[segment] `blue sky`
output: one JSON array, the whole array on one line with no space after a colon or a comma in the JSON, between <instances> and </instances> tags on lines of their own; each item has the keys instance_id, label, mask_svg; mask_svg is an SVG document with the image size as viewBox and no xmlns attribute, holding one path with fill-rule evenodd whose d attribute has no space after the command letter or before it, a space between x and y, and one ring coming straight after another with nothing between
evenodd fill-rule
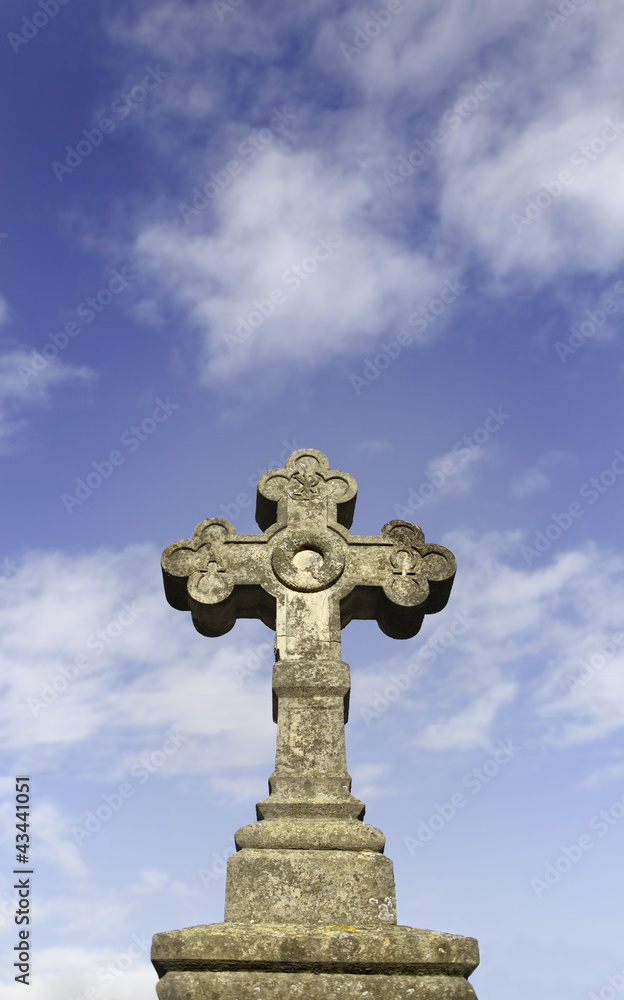
<instances>
[{"instance_id":1,"label":"blue sky","mask_svg":"<svg viewBox=\"0 0 624 1000\"><path fill-rule=\"evenodd\" d=\"M32 775L35 883L31 1000L123 1000L156 994L148 947L153 932L223 919L224 865L236 828L252 820L273 764L275 730L270 715L271 633L259 622L243 622L221 639L207 640L163 600L159 553L207 516L228 517L239 532L252 532L257 477L299 447L316 447L359 482L354 533L375 534L391 518L411 519L457 555L458 573L449 605L408 642L391 641L371 622L354 622L342 635L353 684L347 747L354 793L367 803L367 820L385 830L396 873L399 923L477 936L483 964L471 978L480 1000L613 998L624 990L621 915L624 820L624 620L623 494L624 114L621 92L621 6L614 2L413 2L274 5L264 2L4 0L0 99L5 133L0 224L0 454L5 482L0 557L4 866L0 874L1 1000L22 996L13 978L13 776Z\"/></svg>"}]
</instances>

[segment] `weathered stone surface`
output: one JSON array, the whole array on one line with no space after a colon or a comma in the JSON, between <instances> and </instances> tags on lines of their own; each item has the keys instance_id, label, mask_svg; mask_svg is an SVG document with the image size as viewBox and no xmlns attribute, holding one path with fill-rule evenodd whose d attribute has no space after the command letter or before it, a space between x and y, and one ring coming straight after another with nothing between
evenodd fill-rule
<instances>
[{"instance_id":1,"label":"weathered stone surface","mask_svg":"<svg viewBox=\"0 0 624 1000\"><path fill-rule=\"evenodd\" d=\"M380 830L364 822L348 819L308 819L304 818L288 819L281 818L277 820L265 820L247 825L236 831L235 840L237 850L244 848L269 848L338 850L351 851L355 850L383 852L385 845L385 836Z\"/></svg>"},{"instance_id":2,"label":"weathered stone surface","mask_svg":"<svg viewBox=\"0 0 624 1000\"><path fill-rule=\"evenodd\" d=\"M200 971L271 971L348 972L359 975L381 974L467 977L478 966L479 958L477 941L472 938L403 926L364 928L337 926L280 926L227 922L198 926L156 934L153 939L152 960L159 975L179 970Z\"/></svg>"},{"instance_id":3,"label":"weathered stone surface","mask_svg":"<svg viewBox=\"0 0 624 1000\"><path fill-rule=\"evenodd\" d=\"M349 927L317 927L256 925L225 923L194 927L154 936L152 960L161 978L158 988L159 1000L253 1000L264 997L268 1000L291 1000L292 996L315 1000L366 997L370 1000L467 1000L475 995L466 978L478 964L478 948L475 939L403 927L360 929Z\"/></svg>"},{"instance_id":4,"label":"weathered stone surface","mask_svg":"<svg viewBox=\"0 0 624 1000\"><path fill-rule=\"evenodd\" d=\"M273 673L274 718L278 725L278 732L275 769L269 780L269 798L257 804L258 819L361 819L364 813L364 804L350 794L351 779L347 771L344 726L348 712L347 699L350 688L349 666L341 660L281 660L275 663Z\"/></svg>"},{"instance_id":5,"label":"weathered stone surface","mask_svg":"<svg viewBox=\"0 0 624 1000\"><path fill-rule=\"evenodd\" d=\"M298 1000L359 1000L364 997L368 1000L475 1000L475 992L466 979L450 976L356 975L340 973L283 973L261 972L246 973L181 972L168 974L157 986L158 1000Z\"/></svg>"},{"instance_id":6,"label":"weathered stone surface","mask_svg":"<svg viewBox=\"0 0 624 1000\"><path fill-rule=\"evenodd\" d=\"M228 859L225 908L225 921L279 924L298 924L304 915L306 921L313 925L338 924L362 927L396 923L395 892L392 861L378 853L361 851L244 849Z\"/></svg>"}]
</instances>

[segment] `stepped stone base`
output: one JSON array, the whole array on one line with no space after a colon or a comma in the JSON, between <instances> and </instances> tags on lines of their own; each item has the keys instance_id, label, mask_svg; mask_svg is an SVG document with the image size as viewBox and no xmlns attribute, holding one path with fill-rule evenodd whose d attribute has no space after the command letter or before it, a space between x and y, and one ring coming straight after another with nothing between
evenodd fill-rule
<instances>
[{"instance_id":1,"label":"stepped stone base","mask_svg":"<svg viewBox=\"0 0 624 1000\"><path fill-rule=\"evenodd\" d=\"M475 994L467 979L479 962L477 943L474 939L399 926L371 929L338 926L308 927L293 925L264 925L226 922L157 934L153 938L152 960L160 979L157 989L159 1000L297 1000L355 1000L361 996L371 1000L475 1000Z\"/></svg>"}]
</instances>

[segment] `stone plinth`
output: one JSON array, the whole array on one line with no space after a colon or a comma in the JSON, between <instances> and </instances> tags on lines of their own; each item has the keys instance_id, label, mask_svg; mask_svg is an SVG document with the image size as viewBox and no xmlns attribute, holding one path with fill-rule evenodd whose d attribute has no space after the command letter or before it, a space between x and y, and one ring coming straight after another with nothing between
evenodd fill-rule
<instances>
[{"instance_id":1,"label":"stone plinth","mask_svg":"<svg viewBox=\"0 0 624 1000\"><path fill-rule=\"evenodd\" d=\"M474 1000L475 994L467 979L479 963L478 948L475 939L398 926L368 929L336 926L312 927L292 925L244 924L226 922L158 934L153 939L152 960L161 980L156 989L161 1000L340 1000L363 997L376 1000Z\"/></svg>"}]
</instances>

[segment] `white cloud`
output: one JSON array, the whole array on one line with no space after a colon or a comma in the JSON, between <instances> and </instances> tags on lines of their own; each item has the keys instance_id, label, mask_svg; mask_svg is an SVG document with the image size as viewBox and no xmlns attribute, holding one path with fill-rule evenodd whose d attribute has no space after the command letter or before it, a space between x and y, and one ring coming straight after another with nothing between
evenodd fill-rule
<instances>
[{"instance_id":1,"label":"white cloud","mask_svg":"<svg viewBox=\"0 0 624 1000\"><path fill-rule=\"evenodd\" d=\"M418 741L419 745L426 749L439 751L453 749L465 750L478 746L487 746L494 723L501 708L513 701L517 693L518 687L516 683L499 681L477 697L465 708L446 720L429 724L419 736Z\"/></svg>"},{"instance_id":2,"label":"white cloud","mask_svg":"<svg viewBox=\"0 0 624 1000\"><path fill-rule=\"evenodd\" d=\"M551 481L545 473L538 466L525 470L516 476L512 484L511 491L512 495L517 498L524 498L548 490L551 485Z\"/></svg>"},{"instance_id":3,"label":"white cloud","mask_svg":"<svg viewBox=\"0 0 624 1000\"><path fill-rule=\"evenodd\" d=\"M419 298L428 301L436 293L449 271L430 263L424 253L406 248L390 237L382 237L368 221L369 205L375 193L371 184L338 166L328 169L319 153L292 153L273 147L222 195L215 206L217 229L197 236L181 225L157 225L143 229L136 243L139 270L148 272L187 311L192 325L198 330L208 380L231 379L245 371L250 376L259 369L278 368L283 360L299 366L328 364L334 357L372 344L383 330L393 331L405 321Z\"/></svg>"},{"instance_id":4,"label":"white cloud","mask_svg":"<svg viewBox=\"0 0 624 1000\"><path fill-rule=\"evenodd\" d=\"M45 925L64 937L77 934L83 939L99 942L116 937L132 909L128 902L123 902L124 896L120 896L118 902L114 897L114 891L110 888L102 888L94 889L93 881L87 880L78 885L75 880L69 880L73 891L66 891L61 895L48 894L37 900L34 906L34 919L41 926Z\"/></svg>"},{"instance_id":5,"label":"white cloud","mask_svg":"<svg viewBox=\"0 0 624 1000\"><path fill-rule=\"evenodd\" d=\"M581 783L581 787L588 788L599 787L614 781L621 782L624 777L624 763L618 762L607 763L591 772L587 776ZM615 751L613 756L621 760L622 755L620 751Z\"/></svg>"},{"instance_id":6,"label":"white cloud","mask_svg":"<svg viewBox=\"0 0 624 1000\"><path fill-rule=\"evenodd\" d=\"M390 769L387 764L362 763L349 769L353 780L354 789L357 789L357 797L364 801L369 802L376 799L392 797L400 793L401 789L390 784L389 775Z\"/></svg>"},{"instance_id":7,"label":"white cloud","mask_svg":"<svg viewBox=\"0 0 624 1000\"><path fill-rule=\"evenodd\" d=\"M10 321L11 316L9 307L7 302L5 298L0 293L0 327L7 325Z\"/></svg>"},{"instance_id":8,"label":"white cloud","mask_svg":"<svg viewBox=\"0 0 624 1000\"><path fill-rule=\"evenodd\" d=\"M234 766L254 762L265 753L268 758L274 737L268 705L270 700L266 671L251 671L240 681L238 677L252 661L259 628L266 644L265 627L241 623L232 637L210 642L194 631L190 617L173 611L163 599L158 552L150 545L132 545L118 553L105 549L75 557L57 553L33 552L26 556L13 574L10 587L0 589L2 676L5 693L0 711L4 752L18 757L22 767L58 764L84 746L83 769L103 767L111 779L122 775L145 754L158 753L169 729L178 730L187 739L165 761L161 774L211 770L216 763Z\"/></svg>"},{"instance_id":9,"label":"white cloud","mask_svg":"<svg viewBox=\"0 0 624 1000\"><path fill-rule=\"evenodd\" d=\"M12 446L14 437L27 425L22 413L34 407L49 406L52 389L74 384L89 385L95 377L94 372L86 366L78 366L66 363L58 359L48 362L43 358L33 368L33 352L21 347L16 347L0 355L0 454L9 450Z\"/></svg>"},{"instance_id":10,"label":"white cloud","mask_svg":"<svg viewBox=\"0 0 624 1000\"><path fill-rule=\"evenodd\" d=\"M1 710L4 753L16 755L23 767L36 758L39 767L58 765L81 749L83 767L118 781L156 752L161 775L207 773L219 791L219 768L271 762L275 738L268 708L270 662L253 655L259 633L266 651L265 627L241 622L229 637L209 642L193 630L189 617L170 610L161 594L157 553L150 544L71 557L55 553L32 553L12 577L12 587L0 590L4 698ZM460 569L446 618L427 622L418 648L424 672L405 699L416 704L419 721L409 738L430 747L488 745L495 721L516 695L542 719L548 739L566 743L599 739L624 725L623 655L613 638L622 626L617 613L624 600L624 561L594 547L561 553L552 563L525 570L514 567L522 538L518 532L477 537L455 532L444 541L457 554ZM163 760L160 751L170 729L181 734L180 746ZM570 686L569 675L579 676L583 660L597 664L586 683ZM124 604L141 613L125 627L118 625ZM70 868L76 859L51 846ZM88 659L76 670L77 655ZM244 779L241 798L249 793Z\"/></svg>"},{"instance_id":11,"label":"white cloud","mask_svg":"<svg viewBox=\"0 0 624 1000\"><path fill-rule=\"evenodd\" d=\"M102 989L114 983L116 1000L134 1000L138 996L150 997L154 994L157 976L149 964L149 951L132 961L129 966L123 960L124 972L116 966L120 974L111 973L106 967L111 963L115 963L122 951L116 952L110 949L69 946L40 949L37 954L36 973L32 976L28 990L29 1000L63 1000L83 994L87 988L96 989L99 996L104 996ZM9 984L0 984L0 1000L17 1000L24 995L23 983L13 982ZM138 950L138 946L129 939L128 946Z\"/></svg>"},{"instance_id":12,"label":"white cloud","mask_svg":"<svg viewBox=\"0 0 624 1000\"><path fill-rule=\"evenodd\" d=\"M458 560L466 566L457 582L460 599L466 600L479 622L467 635L463 648L468 675L475 669L489 685L507 680L519 682L524 696L532 700L538 717L544 720L545 738L564 744L602 738L624 724L624 682L614 669L607 682L608 698L600 683L591 684L565 695L567 672L579 668L579 661L611 640L620 627L619 607L624 596L624 559L591 546L561 553L551 564L528 571L516 569L506 561L517 549L520 539L514 535L493 535L478 540L457 535ZM470 686L469 676L463 679Z\"/></svg>"},{"instance_id":13,"label":"white cloud","mask_svg":"<svg viewBox=\"0 0 624 1000\"><path fill-rule=\"evenodd\" d=\"M595 652L587 653L587 642L577 649L567 649L562 657L561 665L554 678L549 676L537 694L540 715L545 719L556 723L551 728L553 741L565 744L581 744L606 737L624 727L624 651L620 647L611 660L600 651L612 640L604 632L602 638L595 638L596 646ZM589 680L584 680L586 665L593 660L601 664L600 669L589 673Z\"/></svg>"},{"instance_id":14,"label":"white cloud","mask_svg":"<svg viewBox=\"0 0 624 1000\"><path fill-rule=\"evenodd\" d=\"M580 272L603 274L618 267L623 256L624 183L619 165L624 136L606 144L604 152L570 163L580 145L597 137L621 106L617 23L623 15L614 0L607 0L599 10L585 4L553 32L538 0L517 0L504 6L489 0L476 15L470 4L406 6L358 57L348 62L339 47L369 15L355 4L329 17L322 3L306 9L306 45L296 65L282 72L278 61L296 28L303 28L303 13L293 9L268 24L262 12L232 10L221 22L211 8L167 1L110 20L110 33L130 51L161 60L170 74L137 126L180 177L175 195L129 213L138 265L144 276L144 301L136 307L151 324L172 305L185 311L195 332L203 379L230 383L238 377L271 391L280 369L328 365L336 356L368 350L377 338L393 335L414 309L434 298L445 278L478 261L485 265L483 283L494 295L518 279L532 286ZM235 160L240 172L188 224L170 222L182 200L190 204L192 190ZM239 151L240 142L266 124L287 93L295 120L251 160ZM421 168L392 191L384 177L419 141L427 143L437 127L446 135ZM224 50L243 65L261 58L268 67L260 94L247 92L247 77L237 79L236 96L218 69ZM341 245L296 289L283 285L282 274L311 256L319 238L336 237ZM546 183L555 191L561 170L570 169L573 181L518 232L512 220ZM325 90L309 84L321 77L344 97L344 106L327 101ZM446 89L439 93L439 60L444 60ZM223 338L236 333L239 316L243 319L241 342ZM269 304L272 291L284 295L279 305ZM427 334L440 335L441 319Z\"/></svg>"},{"instance_id":15,"label":"white cloud","mask_svg":"<svg viewBox=\"0 0 624 1000\"><path fill-rule=\"evenodd\" d=\"M404 93L424 93L428 99L437 94L440 79L439 68L443 63L447 80L452 80L465 71L467 53L473 53L483 46L493 47L537 17L543 17L543 7L538 0L517 0L501 6L496 0L484 0L477 13L468 0L460 0L452 5L440 6L433 0L415 6L404 4L402 10L363 52L363 58L353 58L349 63L339 46L340 41L352 43L355 29L364 25L371 15L359 5L353 4L333 22L324 27L321 37L324 44L320 52L325 60L333 58L345 77L354 76L370 102L378 100L380 95L388 104ZM475 71L473 87L477 83L479 74Z\"/></svg>"},{"instance_id":16,"label":"white cloud","mask_svg":"<svg viewBox=\"0 0 624 1000\"><path fill-rule=\"evenodd\" d=\"M139 880L130 887L132 891L139 893L149 893L155 891L160 891L166 886L170 879L170 875L164 871L156 869L144 869L139 872Z\"/></svg>"},{"instance_id":17,"label":"white cloud","mask_svg":"<svg viewBox=\"0 0 624 1000\"><path fill-rule=\"evenodd\" d=\"M436 488L436 496L451 494L461 494L469 492L475 484L478 464L486 460L487 454L482 446L474 445L453 450L430 460L427 466L426 476Z\"/></svg>"},{"instance_id":18,"label":"white cloud","mask_svg":"<svg viewBox=\"0 0 624 1000\"><path fill-rule=\"evenodd\" d=\"M619 6L609 2L599 10L590 7L579 9L557 32L528 21L531 51L524 54L530 61L505 59L504 50L492 56L494 76L502 81L500 93L449 135L439 154L443 185L439 199L444 228L458 228L486 261L495 276L504 280L519 271L538 285L556 277L582 272L608 273L620 264L624 251L619 221L624 213L624 188L620 168L624 147L623 131L607 127L610 142L601 138L607 119L620 121L621 100L617 79ZM528 222L514 221L513 215L526 217L526 207L544 187ZM528 65L533 86L527 88ZM562 171L569 172L566 181L559 179ZM590 143L589 152L580 149Z\"/></svg>"},{"instance_id":19,"label":"white cloud","mask_svg":"<svg viewBox=\"0 0 624 1000\"><path fill-rule=\"evenodd\" d=\"M512 483L511 490L512 495L517 498L524 498L548 490L551 485L550 473L564 465L573 464L576 460L573 454L559 450L552 450L538 458L533 467L524 470L516 476Z\"/></svg>"},{"instance_id":20,"label":"white cloud","mask_svg":"<svg viewBox=\"0 0 624 1000\"><path fill-rule=\"evenodd\" d=\"M202 895L197 887L189 887L178 880L172 880L170 874L160 869L141 869L138 874L138 880L130 886L130 891L139 895L148 895L154 893L161 895L167 893L179 898L195 897Z\"/></svg>"},{"instance_id":21,"label":"white cloud","mask_svg":"<svg viewBox=\"0 0 624 1000\"><path fill-rule=\"evenodd\" d=\"M354 694L354 703L379 712L378 717L392 718L394 736L430 750L490 748L504 718L506 727L529 725L533 740L537 720L544 741L564 745L600 740L624 726L624 630L618 613L624 599L624 560L592 546L559 554L551 564L528 570L514 567L521 540L520 532L493 533L478 537L456 531L442 540L457 555L459 570L449 605L437 621L426 620L408 662L420 667L404 689L399 705L409 714L403 726L387 710L392 702L384 703L384 691L395 675L407 677L407 663L398 657L370 667ZM588 681L571 687L571 680L580 676L583 660L597 664ZM620 647L613 636L621 635Z\"/></svg>"},{"instance_id":22,"label":"white cloud","mask_svg":"<svg viewBox=\"0 0 624 1000\"><path fill-rule=\"evenodd\" d=\"M372 439L370 440L364 440L357 443L354 448L354 455L363 455L368 458L373 459L394 449L392 443L384 439Z\"/></svg>"},{"instance_id":23,"label":"white cloud","mask_svg":"<svg viewBox=\"0 0 624 1000\"><path fill-rule=\"evenodd\" d=\"M36 830L36 847L37 857L51 866L55 865L59 867L63 873L72 879L82 878L86 877L86 868L75 843L69 836L67 819L54 802L43 802L33 807L31 821L33 830Z\"/></svg>"}]
</instances>

